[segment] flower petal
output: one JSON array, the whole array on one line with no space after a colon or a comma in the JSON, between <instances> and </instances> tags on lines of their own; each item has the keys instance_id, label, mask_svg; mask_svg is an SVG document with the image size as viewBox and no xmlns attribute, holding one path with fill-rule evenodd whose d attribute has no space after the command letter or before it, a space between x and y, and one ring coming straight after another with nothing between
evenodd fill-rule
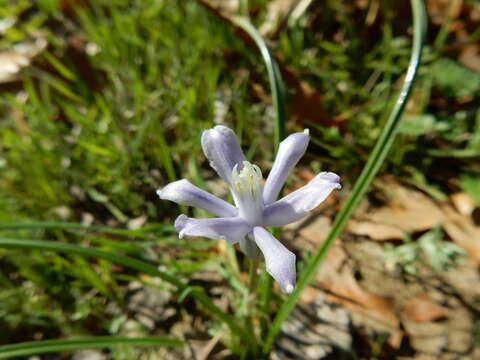
<instances>
[{"instance_id":1,"label":"flower petal","mask_svg":"<svg viewBox=\"0 0 480 360\"><path fill-rule=\"evenodd\" d=\"M270 205L265 208L263 216L263 224L266 226L282 226L300 219L326 199L333 190L341 188L340 177L332 172L321 172L307 184L301 188L289 194L283 198Z\"/></svg>"},{"instance_id":2,"label":"flower petal","mask_svg":"<svg viewBox=\"0 0 480 360\"><path fill-rule=\"evenodd\" d=\"M179 233L179 237L182 238L186 235L191 236L198 236L216 239L223 239L232 244L236 243L249 232L252 230L252 226L247 222L241 218L237 217L217 218L197 219L188 217L182 214L175 220L175 228Z\"/></svg>"},{"instance_id":3,"label":"flower petal","mask_svg":"<svg viewBox=\"0 0 480 360\"><path fill-rule=\"evenodd\" d=\"M224 217L229 217L236 216L238 212L234 206L215 196L195 186L185 179L184 179L170 183L163 188L156 191L160 199L172 201L179 204L184 205L197 207L205 210L217 216Z\"/></svg>"},{"instance_id":4,"label":"flower petal","mask_svg":"<svg viewBox=\"0 0 480 360\"><path fill-rule=\"evenodd\" d=\"M219 125L211 129L204 131L202 135L201 142L204 153L210 162L210 166L217 172L220 177L230 184L233 167L238 164L239 170L241 170L245 158L236 136L232 130L224 126Z\"/></svg>"},{"instance_id":5,"label":"flower petal","mask_svg":"<svg viewBox=\"0 0 480 360\"><path fill-rule=\"evenodd\" d=\"M262 227L255 227L253 230L254 238L256 243L262 252L265 258L267 272L277 281L285 292L290 293L293 291L296 281L296 255L290 251L281 244L275 237Z\"/></svg>"},{"instance_id":6,"label":"flower petal","mask_svg":"<svg viewBox=\"0 0 480 360\"><path fill-rule=\"evenodd\" d=\"M305 131L292 134L280 143L278 152L272 168L266 181L264 188L263 196L265 205L269 205L275 201L288 175L305 152L309 141L309 131L307 128Z\"/></svg>"}]
</instances>

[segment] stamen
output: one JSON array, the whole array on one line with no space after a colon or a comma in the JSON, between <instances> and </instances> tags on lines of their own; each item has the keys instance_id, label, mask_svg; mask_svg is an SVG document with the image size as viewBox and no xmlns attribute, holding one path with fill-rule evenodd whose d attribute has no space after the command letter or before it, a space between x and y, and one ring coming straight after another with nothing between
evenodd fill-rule
<instances>
[{"instance_id":1,"label":"stamen","mask_svg":"<svg viewBox=\"0 0 480 360\"><path fill-rule=\"evenodd\" d=\"M250 221L259 221L263 210L263 195L262 174L259 167L244 160L242 170L238 172L238 164L235 165L232 171L232 189L235 201L240 211L240 214Z\"/></svg>"}]
</instances>

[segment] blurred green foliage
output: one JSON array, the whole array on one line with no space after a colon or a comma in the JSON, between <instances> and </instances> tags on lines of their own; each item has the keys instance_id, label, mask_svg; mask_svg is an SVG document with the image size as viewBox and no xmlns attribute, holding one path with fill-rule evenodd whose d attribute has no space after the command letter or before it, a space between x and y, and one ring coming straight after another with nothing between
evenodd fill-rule
<instances>
[{"instance_id":1,"label":"blurred green foliage","mask_svg":"<svg viewBox=\"0 0 480 360\"><path fill-rule=\"evenodd\" d=\"M447 271L460 260L459 257L467 255L465 251L454 244L444 240L444 234L441 226L436 226L422 235L415 241L407 234L405 234L405 243L396 247L391 244L385 244L385 266L389 271L393 271L397 265L406 272L412 274L416 274L418 264L422 263L427 265L438 271Z\"/></svg>"}]
</instances>

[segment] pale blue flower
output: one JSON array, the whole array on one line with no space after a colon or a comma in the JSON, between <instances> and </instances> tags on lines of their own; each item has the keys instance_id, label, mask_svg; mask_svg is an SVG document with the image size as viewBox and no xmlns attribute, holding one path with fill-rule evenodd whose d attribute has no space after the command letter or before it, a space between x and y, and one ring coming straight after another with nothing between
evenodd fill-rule
<instances>
[{"instance_id":1,"label":"pale blue flower","mask_svg":"<svg viewBox=\"0 0 480 360\"><path fill-rule=\"evenodd\" d=\"M296 279L295 255L281 244L265 227L270 226L282 226L298 220L321 203L335 189L341 189L339 176L331 172L321 172L306 185L279 200L275 201L288 175L305 152L309 139L308 130L290 135L281 143L274 164L264 185L261 172L258 166L253 165L246 160L236 137L232 130L224 126L217 126L203 132L201 141L203 150L212 167L218 174L228 184L234 200L235 206L191 184L188 180L184 179L169 184L156 192L161 199L173 201L179 204L201 208L219 217L217 218L196 219L181 215L175 220L175 226L181 239L184 235L224 239L231 245L238 243L243 251L250 257L256 257L259 249L264 255L267 271L280 285L285 292L289 293L293 291Z\"/></svg>"}]
</instances>

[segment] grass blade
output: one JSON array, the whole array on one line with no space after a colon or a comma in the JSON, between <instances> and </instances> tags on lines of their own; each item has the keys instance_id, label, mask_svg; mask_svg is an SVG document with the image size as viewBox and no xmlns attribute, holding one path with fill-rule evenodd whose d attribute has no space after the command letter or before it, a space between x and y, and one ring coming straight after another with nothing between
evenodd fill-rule
<instances>
[{"instance_id":1,"label":"grass blade","mask_svg":"<svg viewBox=\"0 0 480 360\"><path fill-rule=\"evenodd\" d=\"M115 228L104 226L92 226L74 222L54 222L32 221L30 222L16 222L0 224L0 231L13 230L23 230L46 229L78 230L88 230L96 232L101 232L107 234L123 236L138 236L150 233L169 233L174 231L174 227L170 225L164 225L162 224L145 226L137 229L127 229Z\"/></svg>"},{"instance_id":2,"label":"grass blade","mask_svg":"<svg viewBox=\"0 0 480 360\"><path fill-rule=\"evenodd\" d=\"M27 356L73 350L101 348L109 348L118 345L127 345L141 347L178 347L183 345L183 341L179 339L166 337L154 336L138 337L112 336L103 336L99 337L88 337L65 339L26 342L15 344L0 346L0 359L6 359L14 357Z\"/></svg>"},{"instance_id":3,"label":"grass blade","mask_svg":"<svg viewBox=\"0 0 480 360\"><path fill-rule=\"evenodd\" d=\"M409 65L405 79L397 100L370 156L363 170L353 188L352 192L334 221L332 229L320 249L310 260L301 275L294 291L282 305L274 320L264 344L264 353L268 353L272 346L283 322L294 308L295 304L304 288L308 285L313 278L321 262L327 253L334 241L342 231L356 206L364 195L383 162L394 140L401 115L412 88L420 62L426 28L426 15L423 0L411 0L413 11L414 35L412 51Z\"/></svg>"},{"instance_id":4,"label":"grass blade","mask_svg":"<svg viewBox=\"0 0 480 360\"><path fill-rule=\"evenodd\" d=\"M269 50L263 38L256 28L245 17L234 17L233 22L244 30L254 41L261 53L268 72L269 79L273 101L273 104L277 115L274 136L274 151L276 151L280 142L285 136L285 100L283 83L281 78L281 74L275 61L271 55Z\"/></svg>"}]
</instances>

